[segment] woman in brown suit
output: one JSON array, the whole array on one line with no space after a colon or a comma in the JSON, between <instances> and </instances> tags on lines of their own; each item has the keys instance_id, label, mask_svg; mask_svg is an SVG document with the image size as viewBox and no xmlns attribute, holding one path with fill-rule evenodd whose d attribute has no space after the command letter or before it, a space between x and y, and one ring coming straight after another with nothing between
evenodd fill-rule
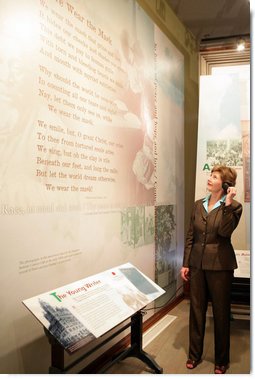
<instances>
[{"instance_id":1,"label":"woman in brown suit","mask_svg":"<svg viewBox=\"0 0 255 379\"><path fill-rule=\"evenodd\" d=\"M206 197L195 202L186 239L181 277L186 281L190 280L190 310L189 333L189 356L185 366L190 369L195 368L201 361L203 347L208 299L211 298L214 320L215 354L215 374L224 374L228 368L229 362L230 336L230 300L233 272L237 267L236 257L231 242L231 235L238 224L242 213L242 205L234 199L236 192L235 186L237 174L235 170L229 167L217 165L212 170L207 185L210 194Z\"/></svg>"}]
</instances>

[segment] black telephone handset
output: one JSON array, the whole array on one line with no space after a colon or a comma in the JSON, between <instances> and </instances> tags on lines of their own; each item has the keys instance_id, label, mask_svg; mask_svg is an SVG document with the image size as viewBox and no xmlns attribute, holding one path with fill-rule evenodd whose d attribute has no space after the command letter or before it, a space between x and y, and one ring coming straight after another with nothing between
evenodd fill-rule
<instances>
[{"instance_id":1,"label":"black telephone handset","mask_svg":"<svg viewBox=\"0 0 255 379\"><path fill-rule=\"evenodd\" d=\"M231 186L231 183L227 182L223 182L222 185L222 187L225 193L227 193L228 188Z\"/></svg>"}]
</instances>

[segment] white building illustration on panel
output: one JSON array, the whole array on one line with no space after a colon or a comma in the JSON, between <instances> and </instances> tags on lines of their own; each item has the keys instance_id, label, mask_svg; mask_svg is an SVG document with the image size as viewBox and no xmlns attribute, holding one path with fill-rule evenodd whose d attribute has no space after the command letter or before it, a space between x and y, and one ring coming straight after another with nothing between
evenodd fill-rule
<instances>
[{"instance_id":1,"label":"white building illustration on panel","mask_svg":"<svg viewBox=\"0 0 255 379\"><path fill-rule=\"evenodd\" d=\"M54 307L49 304L43 300L39 299L40 306L41 306L44 312L44 317L48 320L49 324L48 330L61 344L65 349L70 347L78 342L83 339L86 339L86 343L95 338L95 337L67 308L63 307Z\"/></svg>"}]
</instances>

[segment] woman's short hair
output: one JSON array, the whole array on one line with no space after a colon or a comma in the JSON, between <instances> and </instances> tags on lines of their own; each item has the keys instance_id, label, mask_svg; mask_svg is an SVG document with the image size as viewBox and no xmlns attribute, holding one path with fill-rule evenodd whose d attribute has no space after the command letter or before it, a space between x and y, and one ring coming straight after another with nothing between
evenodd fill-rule
<instances>
[{"instance_id":1,"label":"woman's short hair","mask_svg":"<svg viewBox=\"0 0 255 379\"><path fill-rule=\"evenodd\" d=\"M234 187L236 183L237 173L235 169L227 166L221 165L216 165L212 168L211 173L215 172L219 172L220 175L223 183L226 182L231 186Z\"/></svg>"}]
</instances>

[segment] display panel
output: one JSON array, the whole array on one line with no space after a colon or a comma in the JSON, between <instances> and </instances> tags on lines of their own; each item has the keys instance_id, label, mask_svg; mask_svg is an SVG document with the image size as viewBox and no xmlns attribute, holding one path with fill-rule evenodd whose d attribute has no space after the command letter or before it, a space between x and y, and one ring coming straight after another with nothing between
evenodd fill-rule
<instances>
[{"instance_id":1,"label":"display panel","mask_svg":"<svg viewBox=\"0 0 255 379\"><path fill-rule=\"evenodd\" d=\"M206 191L207 179L213 166L217 164L222 164L235 168L237 172L237 181L236 185L237 191L236 200L243 204L243 213L238 226L234 232L232 237L233 245L236 250L250 250L250 112L249 106L250 102L249 83L250 79L249 66L245 66L241 72L228 72L210 76L202 76L200 82L199 126L198 137L197 165L196 180L196 199L206 196Z\"/></svg>"},{"instance_id":2,"label":"display panel","mask_svg":"<svg viewBox=\"0 0 255 379\"><path fill-rule=\"evenodd\" d=\"M23 303L51 334L63 347L69 353L73 353L90 342L106 333L160 296L165 292L135 267L129 263L98 274L36 296L32 298L24 300Z\"/></svg>"},{"instance_id":3,"label":"display panel","mask_svg":"<svg viewBox=\"0 0 255 379\"><path fill-rule=\"evenodd\" d=\"M157 277L155 259L155 204L175 206L178 223L176 238L181 254L183 223L183 56L155 25L139 5L134 0L29 0L11 1L0 0L0 68L1 82L0 107L1 111L0 130L0 219L2 255L0 282L3 289L8 282L8 291L3 291L0 295L5 311L0 314L1 331L0 346L0 373L46 373L48 366L48 347L43 343L43 329L33 322L22 305L22 300L61 286L126 262L131 262L153 280ZM178 81L174 73L178 67ZM43 352L37 360L37 351Z\"/></svg>"}]
</instances>

